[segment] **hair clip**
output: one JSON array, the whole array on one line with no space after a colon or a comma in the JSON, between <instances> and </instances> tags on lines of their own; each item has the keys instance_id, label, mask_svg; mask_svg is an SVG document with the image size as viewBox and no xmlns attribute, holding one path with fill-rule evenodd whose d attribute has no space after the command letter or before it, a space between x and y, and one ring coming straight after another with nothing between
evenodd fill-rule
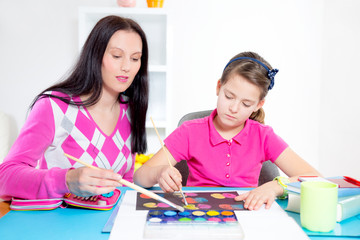
<instances>
[{"instance_id":1,"label":"hair clip","mask_svg":"<svg viewBox=\"0 0 360 240\"><path fill-rule=\"evenodd\" d=\"M268 90L271 90L273 88L274 84L274 78L276 74L277 74L279 70L277 69L270 69L272 70L268 70L268 77L270 80L270 84L268 88Z\"/></svg>"}]
</instances>

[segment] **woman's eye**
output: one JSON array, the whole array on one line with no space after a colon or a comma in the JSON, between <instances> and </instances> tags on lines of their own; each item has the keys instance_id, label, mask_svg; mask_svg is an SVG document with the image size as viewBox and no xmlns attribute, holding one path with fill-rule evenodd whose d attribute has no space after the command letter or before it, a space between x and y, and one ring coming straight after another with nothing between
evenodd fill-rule
<instances>
[{"instance_id":1,"label":"woman's eye","mask_svg":"<svg viewBox=\"0 0 360 240\"><path fill-rule=\"evenodd\" d=\"M117 59L121 57L120 55L113 55L113 58Z\"/></svg>"},{"instance_id":2,"label":"woman's eye","mask_svg":"<svg viewBox=\"0 0 360 240\"><path fill-rule=\"evenodd\" d=\"M228 99L232 99L232 97L228 95L226 95L224 96Z\"/></svg>"},{"instance_id":3,"label":"woman's eye","mask_svg":"<svg viewBox=\"0 0 360 240\"><path fill-rule=\"evenodd\" d=\"M133 58L132 60L135 62L139 61L139 58Z\"/></svg>"}]
</instances>

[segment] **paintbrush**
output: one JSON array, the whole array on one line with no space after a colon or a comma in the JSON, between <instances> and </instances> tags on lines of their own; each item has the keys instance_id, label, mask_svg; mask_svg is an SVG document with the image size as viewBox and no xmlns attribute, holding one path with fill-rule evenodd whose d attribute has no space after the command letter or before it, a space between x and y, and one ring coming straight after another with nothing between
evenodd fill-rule
<instances>
[{"instance_id":1,"label":"paintbrush","mask_svg":"<svg viewBox=\"0 0 360 240\"><path fill-rule=\"evenodd\" d=\"M160 196L156 194L155 193L141 187L124 179L120 179L119 182L124 185L133 189L148 196L149 197L162 202L174 208L175 208L181 212L184 212L185 209L183 207L179 206ZM90 168L95 169L101 170L101 168L96 167L80 160L68 154L64 153L65 156Z\"/></svg>"},{"instance_id":2,"label":"paintbrush","mask_svg":"<svg viewBox=\"0 0 360 240\"><path fill-rule=\"evenodd\" d=\"M167 158L169 164L171 168L173 168L173 164L172 166L170 159L168 152L167 152L159 134L152 118L151 116L150 119L152 123L159 140L163 150L164 151ZM180 185L179 189L181 190L179 190L181 194L184 201L186 207L188 205L187 201Z\"/></svg>"}]
</instances>

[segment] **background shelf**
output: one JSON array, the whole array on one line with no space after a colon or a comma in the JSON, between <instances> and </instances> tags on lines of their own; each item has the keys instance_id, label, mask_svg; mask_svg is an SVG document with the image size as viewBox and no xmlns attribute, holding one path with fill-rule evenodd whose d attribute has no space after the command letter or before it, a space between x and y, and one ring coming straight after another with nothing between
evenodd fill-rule
<instances>
[{"instance_id":1,"label":"background shelf","mask_svg":"<svg viewBox=\"0 0 360 240\"><path fill-rule=\"evenodd\" d=\"M167 136L170 122L170 116L169 98L171 90L169 80L169 53L168 48L169 42L168 19L166 11L160 8L119 8L79 7L79 50L81 49L90 32L97 22L102 18L109 15L115 15L133 19L140 25L146 34L149 48L149 78L150 82L149 91L149 106L147 114L148 118L146 123L148 143L148 153L154 153L159 150L161 146L152 125L149 117L152 117L158 130L162 140Z\"/></svg>"}]
</instances>

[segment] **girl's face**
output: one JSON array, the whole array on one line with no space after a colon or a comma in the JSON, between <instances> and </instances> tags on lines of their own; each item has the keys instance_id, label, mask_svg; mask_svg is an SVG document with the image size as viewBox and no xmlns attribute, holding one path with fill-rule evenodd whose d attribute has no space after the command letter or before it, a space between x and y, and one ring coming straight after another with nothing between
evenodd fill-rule
<instances>
[{"instance_id":1,"label":"girl's face","mask_svg":"<svg viewBox=\"0 0 360 240\"><path fill-rule=\"evenodd\" d=\"M250 116L254 112L261 108L264 104L264 100L260 100L260 89L255 85L250 83L243 77L236 74L232 74L226 83L222 85L219 80L217 84L217 94L218 98L217 103L217 118L216 120L222 129L226 130L237 129L241 130L243 127L245 122Z\"/></svg>"},{"instance_id":2,"label":"girl's face","mask_svg":"<svg viewBox=\"0 0 360 240\"><path fill-rule=\"evenodd\" d=\"M109 41L103 57L101 70L102 72L103 86L104 90L113 94L117 96L120 92L124 92L132 83L141 66L142 45L142 41L140 36L136 32L120 30L113 34Z\"/></svg>"}]
</instances>

